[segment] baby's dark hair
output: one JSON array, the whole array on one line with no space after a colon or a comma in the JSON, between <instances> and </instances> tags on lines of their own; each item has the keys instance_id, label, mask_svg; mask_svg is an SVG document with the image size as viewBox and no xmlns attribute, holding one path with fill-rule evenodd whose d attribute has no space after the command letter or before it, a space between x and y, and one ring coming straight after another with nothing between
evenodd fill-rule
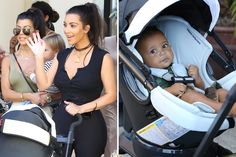
<instances>
[{"instance_id":1,"label":"baby's dark hair","mask_svg":"<svg viewBox=\"0 0 236 157\"><path fill-rule=\"evenodd\" d=\"M136 49L139 50L139 46L140 47L143 40L147 37L148 37L154 33L160 32L163 33L155 26L149 26L145 28L144 31L141 32L138 37L138 40L135 46Z\"/></svg>"}]
</instances>

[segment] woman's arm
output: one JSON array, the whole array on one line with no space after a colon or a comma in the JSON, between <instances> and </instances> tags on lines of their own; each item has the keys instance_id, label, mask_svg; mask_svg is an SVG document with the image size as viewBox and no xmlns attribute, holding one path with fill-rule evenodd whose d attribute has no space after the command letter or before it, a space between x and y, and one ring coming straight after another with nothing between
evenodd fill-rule
<instances>
[{"instance_id":1,"label":"woman's arm","mask_svg":"<svg viewBox=\"0 0 236 157\"><path fill-rule=\"evenodd\" d=\"M36 77L37 85L40 91L43 91L52 85L54 78L55 75L57 70L58 65L57 54L53 60L52 66L50 68L47 72L45 72L44 67L44 61L43 57L37 57L36 55Z\"/></svg>"},{"instance_id":2,"label":"woman's arm","mask_svg":"<svg viewBox=\"0 0 236 157\"><path fill-rule=\"evenodd\" d=\"M11 101L19 102L27 100L31 101L32 103L39 104L41 102L40 97L40 93L23 93L17 92L11 89L10 84L9 78L10 60L9 56L5 56L3 59L2 63L1 72L2 72L1 83L2 93L4 100Z\"/></svg>"},{"instance_id":3,"label":"woman's arm","mask_svg":"<svg viewBox=\"0 0 236 157\"><path fill-rule=\"evenodd\" d=\"M15 36L13 36L10 40L10 49L9 47L10 53L14 53L16 49L16 47L18 43L17 37Z\"/></svg>"},{"instance_id":4,"label":"woman's arm","mask_svg":"<svg viewBox=\"0 0 236 157\"><path fill-rule=\"evenodd\" d=\"M104 57L101 70L101 78L103 83L104 89L104 95L99 98L96 100L95 101L97 104L97 109L100 109L116 101L117 92L116 91L116 81L115 74L114 63L111 56L108 54L107 53Z\"/></svg>"},{"instance_id":5,"label":"woman's arm","mask_svg":"<svg viewBox=\"0 0 236 157\"><path fill-rule=\"evenodd\" d=\"M38 32L36 33L37 34L33 33L33 40L31 37L27 39L26 43L31 49L35 55L36 61L36 75L37 85L40 91L42 91L48 88L52 83L57 70L58 63L56 55L55 57L52 64L51 68L46 73L44 69L44 61L43 54L45 51L46 45L44 41L41 38Z\"/></svg>"},{"instance_id":6,"label":"woman's arm","mask_svg":"<svg viewBox=\"0 0 236 157\"><path fill-rule=\"evenodd\" d=\"M181 83L174 83L172 86L165 88L165 90L172 94L176 96L181 97L181 95L185 93L187 86L185 84Z\"/></svg>"}]
</instances>

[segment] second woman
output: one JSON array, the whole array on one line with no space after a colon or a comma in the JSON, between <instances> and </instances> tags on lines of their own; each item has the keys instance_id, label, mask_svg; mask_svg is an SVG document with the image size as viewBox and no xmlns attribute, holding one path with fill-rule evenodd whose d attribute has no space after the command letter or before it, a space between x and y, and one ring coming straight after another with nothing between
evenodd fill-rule
<instances>
[{"instance_id":1,"label":"second woman","mask_svg":"<svg viewBox=\"0 0 236 157\"><path fill-rule=\"evenodd\" d=\"M43 53L45 48L45 44L38 33L33 35L33 39L29 37L28 44L36 56L36 70L37 84L41 91L47 88L54 82L55 84L60 90L62 94L62 102L56 111L54 117L56 124L57 133L67 135L70 124L76 120L76 113L82 114L83 120L82 124L76 128L74 147L76 156L89 157L100 157L104 152L106 141L106 126L102 115L99 109L100 109L112 103L116 100L116 88L114 66L112 59L109 53L103 50L98 47L99 41L101 39L102 21L96 5L92 3L87 3L84 5L74 6L67 11L64 23L64 32L70 45L75 45L71 48L66 49L62 52L58 53L57 57L53 61L52 66L46 74L43 67ZM103 88L106 94L100 96Z\"/></svg>"}]
</instances>

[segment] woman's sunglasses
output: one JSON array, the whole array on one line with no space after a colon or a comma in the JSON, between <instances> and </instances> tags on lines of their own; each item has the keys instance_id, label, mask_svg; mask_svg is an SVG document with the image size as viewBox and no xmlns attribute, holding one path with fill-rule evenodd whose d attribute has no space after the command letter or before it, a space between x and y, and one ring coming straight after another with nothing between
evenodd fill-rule
<instances>
[{"instance_id":1,"label":"woman's sunglasses","mask_svg":"<svg viewBox=\"0 0 236 157\"><path fill-rule=\"evenodd\" d=\"M29 36L31 33L31 27L30 26L26 26L21 29L20 27L18 27L14 28L13 30L13 34L16 36L20 34L21 30L22 30L23 33L27 36Z\"/></svg>"}]
</instances>

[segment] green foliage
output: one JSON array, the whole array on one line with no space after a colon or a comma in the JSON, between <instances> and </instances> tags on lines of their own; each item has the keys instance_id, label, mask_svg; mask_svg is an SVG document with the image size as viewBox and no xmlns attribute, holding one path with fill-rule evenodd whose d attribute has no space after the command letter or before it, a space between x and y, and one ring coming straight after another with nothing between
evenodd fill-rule
<instances>
[{"instance_id":1,"label":"green foliage","mask_svg":"<svg viewBox=\"0 0 236 157\"><path fill-rule=\"evenodd\" d=\"M234 19L236 16L236 0L233 0L233 1L230 7L231 13Z\"/></svg>"},{"instance_id":2,"label":"green foliage","mask_svg":"<svg viewBox=\"0 0 236 157\"><path fill-rule=\"evenodd\" d=\"M236 0L219 0L220 6L220 16L217 23L218 26L235 27L236 25Z\"/></svg>"},{"instance_id":3,"label":"green foliage","mask_svg":"<svg viewBox=\"0 0 236 157\"><path fill-rule=\"evenodd\" d=\"M236 17L236 0L233 0L231 5L230 8L231 13L232 17L232 21L235 21ZM236 36L236 27L234 27L234 36Z\"/></svg>"}]
</instances>

